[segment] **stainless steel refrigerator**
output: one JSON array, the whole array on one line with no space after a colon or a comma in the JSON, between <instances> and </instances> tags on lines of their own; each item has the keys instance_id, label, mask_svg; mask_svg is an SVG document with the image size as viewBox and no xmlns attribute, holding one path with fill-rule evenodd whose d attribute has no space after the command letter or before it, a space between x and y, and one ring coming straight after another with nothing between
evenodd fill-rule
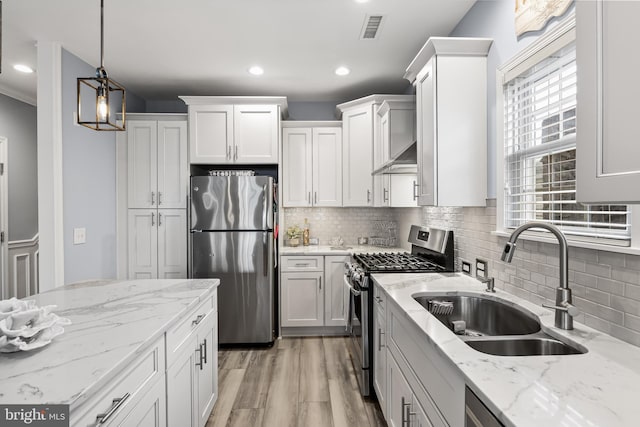
<instances>
[{"instance_id":1,"label":"stainless steel refrigerator","mask_svg":"<svg viewBox=\"0 0 640 427\"><path fill-rule=\"evenodd\" d=\"M253 344L273 342L274 338L274 215L274 179L266 176L192 176L191 181L190 249L190 270L192 278L220 278L220 286L218 290L219 344Z\"/></svg>"}]
</instances>

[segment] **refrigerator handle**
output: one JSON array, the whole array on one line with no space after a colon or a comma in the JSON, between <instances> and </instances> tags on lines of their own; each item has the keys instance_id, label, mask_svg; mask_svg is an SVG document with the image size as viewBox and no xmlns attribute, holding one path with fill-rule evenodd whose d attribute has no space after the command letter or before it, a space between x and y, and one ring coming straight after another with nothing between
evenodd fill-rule
<instances>
[{"instance_id":1,"label":"refrigerator handle","mask_svg":"<svg viewBox=\"0 0 640 427\"><path fill-rule=\"evenodd\" d=\"M263 187L263 194L265 194L266 203L265 204L263 211L263 226L267 228L269 228L268 219L269 210L272 209L272 205L271 207L269 201L270 198L268 193L267 192L267 187L266 183Z\"/></svg>"},{"instance_id":2,"label":"refrigerator handle","mask_svg":"<svg viewBox=\"0 0 640 427\"><path fill-rule=\"evenodd\" d=\"M264 247L263 254L264 252L263 259L263 275L266 276L268 275L269 263L269 258L270 250L271 246L268 238L269 234L267 231L263 232L263 249Z\"/></svg>"}]
</instances>

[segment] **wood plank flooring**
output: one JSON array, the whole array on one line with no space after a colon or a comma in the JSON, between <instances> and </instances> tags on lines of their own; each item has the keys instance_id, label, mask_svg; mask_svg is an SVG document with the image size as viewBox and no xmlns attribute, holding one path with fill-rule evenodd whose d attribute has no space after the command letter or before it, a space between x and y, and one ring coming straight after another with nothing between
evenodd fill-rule
<instances>
[{"instance_id":1,"label":"wood plank flooring","mask_svg":"<svg viewBox=\"0 0 640 427\"><path fill-rule=\"evenodd\" d=\"M307 338L280 338L271 348L223 349L219 351L219 394L217 402L207 423L206 427L232 426L295 427L387 427L377 402L362 398L359 391L354 369L348 351L346 337L311 337Z\"/></svg>"}]
</instances>

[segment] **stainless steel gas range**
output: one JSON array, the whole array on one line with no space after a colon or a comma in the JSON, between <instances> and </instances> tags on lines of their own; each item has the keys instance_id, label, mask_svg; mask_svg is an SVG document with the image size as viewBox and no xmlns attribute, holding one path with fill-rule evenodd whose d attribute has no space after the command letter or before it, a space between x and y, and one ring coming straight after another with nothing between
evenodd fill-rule
<instances>
[{"instance_id":1,"label":"stainless steel gas range","mask_svg":"<svg viewBox=\"0 0 640 427\"><path fill-rule=\"evenodd\" d=\"M373 326L372 322L373 304L373 287L370 276L376 273L441 273L454 271L454 243L453 232L449 230L423 227L412 225L408 240L411 245L411 252L401 252L362 254L355 254L350 262L345 265L344 281L350 292L347 331L350 336L350 352L353 361L362 395L367 396L371 395L373 380Z\"/></svg>"}]
</instances>

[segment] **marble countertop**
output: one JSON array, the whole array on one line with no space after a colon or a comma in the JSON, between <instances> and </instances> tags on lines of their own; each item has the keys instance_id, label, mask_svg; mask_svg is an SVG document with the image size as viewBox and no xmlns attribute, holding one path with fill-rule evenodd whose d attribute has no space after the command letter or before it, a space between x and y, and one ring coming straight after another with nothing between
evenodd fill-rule
<instances>
[{"instance_id":1,"label":"marble countertop","mask_svg":"<svg viewBox=\"0 0 640 427\"><path fill-rule=\"evenodd\" d=\"M443 274L376 274L372 277L384 290L388 297L403 309L407 318L414 322L425 334L425 340L458 367L468 385L506 426L577 426L639 426L640 378L640 348L636 347L576 322L572 331L565 331L554 327L554 313L500 290L493 294L484 293L485 286L475 279L458 273ZM412 295L434 291L458 291L462 293L481 293L518 305L539 317L544 332L562 340L579 344L587 348L589 353L579 355L510 357L494 356L476 351L467 345L413 299Z\"/></svg>"},{"instance_id":2,"label":"marble countertop","mask_svg":"<svg viewBox=\"0 0 640 427\"><path fill-rule=\"evenodd\" d=\"M173 280L147 280L87 282L60 287L28 298L36 301L38 306L57 305L53 312L72 321L71 325L65 327L65 333L57 337L48 346L29 352L0 354L0 404L69 404L71 412L89 398L138 355L151 345L177 320L210 295L219 284L219 279L203 279L195 280L177 279Z\"/></svg>"},{"instance_id":3,"label":"marble countertop","mask_svg":"<svg viewBox=\"0 0 640 427\"><path fill-rule=\"evenodd\" d=\"M407 252L406 249L398 247L383 247L368 245L345 245L344 248L336 249L332 249L332 246L326 245L315 245L305 246L301 245L296 247L284 246L280 248L280 254L285 256L290 255L351 255L357 253L368 253L391 252Z\"/></svg>"}]
</instances>

